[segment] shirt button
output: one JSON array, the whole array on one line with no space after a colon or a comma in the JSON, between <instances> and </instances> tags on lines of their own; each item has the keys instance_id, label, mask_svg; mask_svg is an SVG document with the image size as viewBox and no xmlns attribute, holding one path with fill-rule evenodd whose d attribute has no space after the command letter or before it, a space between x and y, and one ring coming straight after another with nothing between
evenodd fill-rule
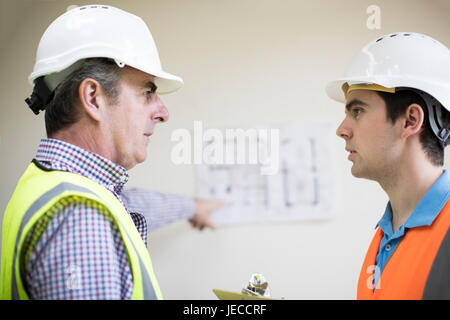
<instances>
[{"instance_id":1,"label":"shirt button","mask_svg":"<svg viewBox=\"0 0 450 320\"><path fill-rule=\"evenodd\" d=\"M389 244L388 244L385 246L385 250L388 251L392 250L391 249L391 245Z\"/></svg>"},{"instance_id":2,"label":"shirt button","mask_svg":"<svg viewBox=\"0 0 450 320\"><path fill-rule=\"evenodd\" d=\"M120 178L120 182L123 183L125 183L127 179L128 178L124 175L123 174Z\"/></svg>"}]
</instances>

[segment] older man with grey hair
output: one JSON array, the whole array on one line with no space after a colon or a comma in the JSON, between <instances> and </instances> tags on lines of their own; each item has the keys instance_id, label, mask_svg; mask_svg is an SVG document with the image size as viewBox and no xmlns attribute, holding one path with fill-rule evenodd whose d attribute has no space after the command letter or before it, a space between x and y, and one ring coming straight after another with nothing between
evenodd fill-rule
<instances>
[{"instance_id":1,"label":"older man with grey hair","mask_svg":"<svg viewBox=\"0 0 450 320\"><path fill-rule=\"evenodd\" d=\"M35 67L28 80L34 85L33 94L25 101L35 114L45 110L45 122L48 139L42 139L35 157L19 181L4 215L1 264L1 299L161 299L162 295L152 265L146 245L149 220L152 229L176 219L190 219L192 224L200 229L213 226L209 214L220 204L212 201L193 200L186 197L151 192L143 190L123 190L128 178L127 171L146 159L148 145L156 125L169 119L169 111L157 95L175 91L183 85L181 78L163 71L155 43L149 30L141 18L111 6L93 5L74 8L58 17L46 30L39 43Z\"/></svg>"}]
</instances>

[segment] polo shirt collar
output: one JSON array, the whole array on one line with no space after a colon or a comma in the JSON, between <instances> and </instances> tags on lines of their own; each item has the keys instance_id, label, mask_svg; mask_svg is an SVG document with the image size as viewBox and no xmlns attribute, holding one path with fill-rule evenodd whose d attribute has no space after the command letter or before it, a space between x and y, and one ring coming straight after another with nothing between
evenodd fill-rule
<instances>
[{"instance_id":1,"label":"polo shirt collar","mask_svg":"<svg viewBox=\"0 0 450 320\"><path fill-rule=\"evenodd\" d=\"M449 199L450 197L450 175L447 170L443 170L443 172L436 182L431 187L419 203L405 223L397 230L396 234L399 233L403 234L405 228L412 228L422 226L427 226L431 225ZM376 228L379 226L386 235L393 236L392 225L392 208L389 200L384 215L377 224Z\"/></svg>"}]
</instances>

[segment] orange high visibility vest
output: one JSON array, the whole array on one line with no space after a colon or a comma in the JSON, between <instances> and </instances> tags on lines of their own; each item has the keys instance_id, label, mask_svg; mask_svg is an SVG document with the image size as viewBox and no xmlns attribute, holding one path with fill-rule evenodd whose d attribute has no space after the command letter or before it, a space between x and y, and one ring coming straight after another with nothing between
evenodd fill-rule
<instances>
[{"instance_id":1,"label":"orange high visibility vest","mask_svg":"<svg viewBox=\"0 0 450 320\"><path fill-rule=\"evenodd\" d=\"M363 300L376 299L386 300L395 299L405 300L410 299L417 300L422 298L427 279L433 262L443 240L450 226L450 202L449 200L434 221L431 226L422 226L409 229L395 251L389 259L382 272L375 290L373 290L373 283L375 267L375 261L383 234L381 228L378 229L370 245L363 264L358 282L357 295L357 299Z\"/></svg>"}]
</instances>

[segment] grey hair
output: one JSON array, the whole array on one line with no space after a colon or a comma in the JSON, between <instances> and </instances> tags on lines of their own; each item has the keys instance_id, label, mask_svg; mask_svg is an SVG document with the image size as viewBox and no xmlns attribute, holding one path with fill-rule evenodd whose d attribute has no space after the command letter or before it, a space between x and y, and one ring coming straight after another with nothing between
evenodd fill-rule
<instances>
[{"instance_id":1,"label":"grey hair","mask_svg":"<svg viewBox=\"0 0 450 320\"><path fill-rule=\"evenodd\" d=\"M69 126L74 123L79 119L80 112L78 106L80 99L78 92L79 87L82 81L87 78L92 78L99 82L108 99L111 104L116 104L119 93L119 83L121 75L121 69L113 60L105 58L89 58L82 61L77 68L73 71L59 83L54 92L54 97L47 105L45 109L45 121L47 136L50 137L58 131Z\"/></svg>"}]
</instances>

